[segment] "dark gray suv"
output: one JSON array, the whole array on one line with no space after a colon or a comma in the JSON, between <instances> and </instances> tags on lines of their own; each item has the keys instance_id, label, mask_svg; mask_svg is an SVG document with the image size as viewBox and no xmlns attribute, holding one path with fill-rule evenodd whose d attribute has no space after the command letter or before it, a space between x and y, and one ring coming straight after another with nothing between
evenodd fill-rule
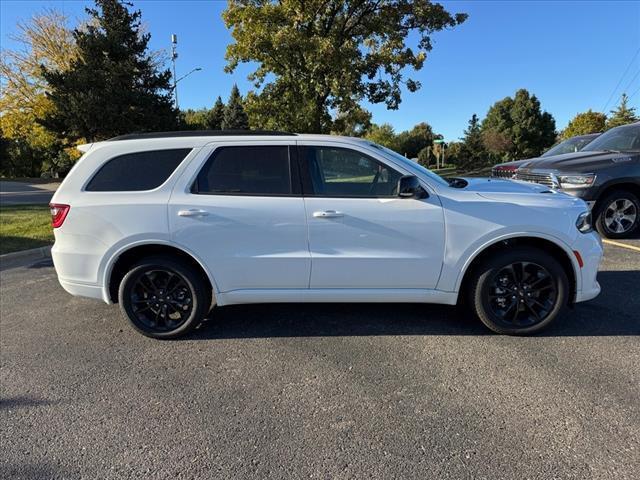
<instances>
[{"instance_id":1,"label":"dark gray suv","mask_svg":"<svg viewBox=\"0 0 640 480\"><path fill-rule=\"evenodd\" d=\"M595 220L594 224L601 235L611 238L626 238L636 233L640 223L640 122L614 128L601 135L578 152L524 161L516 171L515 179L543 184L583 199L590 205Z\"/></svg>"}]
</instances>

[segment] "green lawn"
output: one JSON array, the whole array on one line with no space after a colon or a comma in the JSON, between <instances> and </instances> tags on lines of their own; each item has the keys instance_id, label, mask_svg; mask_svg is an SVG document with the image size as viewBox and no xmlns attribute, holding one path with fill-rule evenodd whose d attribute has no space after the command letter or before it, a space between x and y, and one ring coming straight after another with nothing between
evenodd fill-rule
<instances>
[{"instance_id":1,"label":"green lawn","mask_svg":"<svg viewBox=\"0 0 640 480\"><path fill-rule=\"evenodd\" d=\"M13 206L4 206L0 207L0 254L40 247L52 244L54 239L51 223L50 209L45 205L17 205Z\"/></svg>"}]
</instances>

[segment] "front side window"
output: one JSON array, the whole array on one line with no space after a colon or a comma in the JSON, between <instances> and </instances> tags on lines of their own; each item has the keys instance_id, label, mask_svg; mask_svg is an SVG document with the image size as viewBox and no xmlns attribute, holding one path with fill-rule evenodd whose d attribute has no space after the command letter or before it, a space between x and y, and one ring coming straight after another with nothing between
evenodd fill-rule
<instances>
[{"instance_id":1,"label":"front side window","mask_svg":"<svg viewBox=\"0 0 640 480\"><path fill-rule=\"evenodd\" d=\"M341 148L313 146L303 146L300 151L303 160L307 164L313 192L317 196L344 197L387 197L396 196L398 184L402 174L364 154L353 150Z\"/></svg>"},{"instance_id":2,"label":"front side window","mask_svg":"<svg viewBox=\"0 0 640 480\"><path fill-rule=\"evenodd\" d=\"M193 193L207 194L230 195L288 195L292 193L291 171L288 146L239 146L221 147L215 150L198 175Z\"/></svg>"},{"instance_id":3,"label":"front side window","mask_svg":"<svg viewBox=\"0 0 640 480\"><path fill-rule=\"evenodd\" d=\"M151 190L158 187L165 182L192 149L169 149L165 150L138 152L117 156L107 161L96 173L86 186L85 190L97 192L116 191L138 191Z\"/></svg>"}]
</instances>

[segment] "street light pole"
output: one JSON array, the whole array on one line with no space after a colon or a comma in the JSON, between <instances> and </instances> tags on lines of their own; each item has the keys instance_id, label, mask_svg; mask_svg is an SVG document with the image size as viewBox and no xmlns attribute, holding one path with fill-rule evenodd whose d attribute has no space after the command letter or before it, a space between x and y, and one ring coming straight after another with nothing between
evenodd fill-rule
<instances>
[{"instance_id":1,"label":"street light pole","mask_svg":"<svg viewBox=\"0 0 640 480\"><path fill-rule=\"evenodd\" d=\"M177 37L176 33L171 35L172 49L172 54L173 76L173 85L175 105L176 110L179 110L178 97L177 85L176 70L176 60L178 56L177 49Z\"/></svg>"}]
</instances>

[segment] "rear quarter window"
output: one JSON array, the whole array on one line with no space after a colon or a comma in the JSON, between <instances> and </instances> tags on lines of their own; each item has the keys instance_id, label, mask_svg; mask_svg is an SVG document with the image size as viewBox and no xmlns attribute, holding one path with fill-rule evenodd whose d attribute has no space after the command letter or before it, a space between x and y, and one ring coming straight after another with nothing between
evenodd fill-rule
<instances>
[{"instance_id":1,"label":"rear quarter window","mask_svg":"<svg viewBox=\"0 0 640 480\"><path fill-rule=\"evenodd\" d=\"M100 167L86 186L85 191L142 191L156 188L166 181L184 159L191 151L191 149L168 149L161 150L138 152L120 155L110 159Z\"/></svg>"}]
</instances>

